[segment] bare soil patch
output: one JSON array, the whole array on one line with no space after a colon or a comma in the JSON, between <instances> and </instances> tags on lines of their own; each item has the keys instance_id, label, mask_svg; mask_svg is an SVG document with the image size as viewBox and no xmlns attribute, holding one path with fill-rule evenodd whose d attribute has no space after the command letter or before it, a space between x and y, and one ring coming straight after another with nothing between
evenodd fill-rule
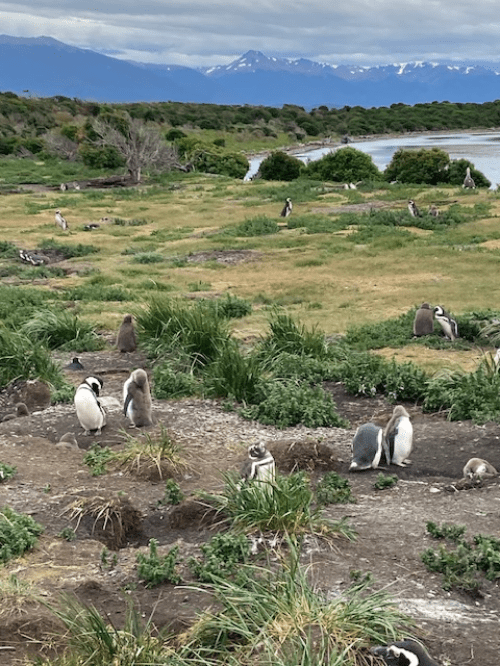
<instances>
[{"instance_id":1,"label":"bare soil patch","mask_svg":"<svg viewBox=\"0 0 500 666\"><path fill-rule=\"evenodd\" d=\"M154 425L146 431L151 437L165 427L180 442L191 464L177 479L186 498L178 507L163 504L165 479L152 481L115 469L103 476L92 476L82 457L94 442L119 450L128 435L144 436L143 431L129 429L121 409L122 385L132 369L146 364L142 355L106 351L79 355L86 370L69 375L75 386L90 373L103 377L109 420L100 437L85 437L72 405L58 405L0 424L0 461L17 467L17 474L0 485L0 504L30 515L46 528L34 550L0 570L2 583L13 573L23 582L32 583L48 602L54 604L61 592L72 592L85 604L93 604L118 627L123 623L127 599L131 599L145 617L152 615L156 626L181 632L211 602L206 594L166 584L148 590L137 577L136 553L146 551L150 538L158 539L160 555L179 544L181 560L180 573L185 583L192 582L187 559L200 554L200 547L220 526L195 493L200 488L214 493L222 489L222 471L240 468L250 443L266 441L282 473L304 468L315 483L329 469L349 477L356 504L328 506L326 516L335 520L346 516L358 534L356 541L337 540L335 549L311 538L304 547L303 560L315 585L329 597L340 594L351 583L351 570L373 573L373 589L384 587L416 622L416 630L438 662L453 666L497 664L500 650L499 624L500 600L498 584L484 581L480 598L442 589L440 576L427 571L419 556L426 547L438 545L425 531L426 521L466 524L469 536L479 532L500 537L500 480L468 485L459 491L463 466L470 457L482 457L500 469L500 430L498 424L449 423L442 415L425 415L415 405L406 405L414 423L415 443L411 466L384 470L399 477L396 487L378 492L373 486L379 470L349 475L350 445L356 427L365 421L386 422L394 408L381 398L366 399L349 397L338 383L327 385L337 404L339 413L350 421L351 429L298 427L282 430L243 420L237 414L224 411L216 400L153 401ZM20 664L25 655L40 652L38 640L59 629L56 621L41 604L27 597L3 601L0 611L0 647L12 647L0 652L1 664ZM66 431L75 434L79 449L60 448L55 445ZM91 512L98 504L111 507L108 524ZM76 531L76 541L67 541L58 535L68 526ZM73 507L87 508L79 521ZM63 366L72 359L60 356Z\"/></svg>"}]
</instances>

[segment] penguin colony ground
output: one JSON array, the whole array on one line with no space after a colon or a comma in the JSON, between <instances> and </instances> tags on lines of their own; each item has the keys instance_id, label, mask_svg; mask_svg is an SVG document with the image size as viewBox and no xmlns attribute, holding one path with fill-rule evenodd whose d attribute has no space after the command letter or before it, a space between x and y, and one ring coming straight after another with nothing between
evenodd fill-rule
<instances>
[{"instance_id":1,"label":"penguin colony ground","mask_svg":"<svg viewBox=\"0 0 500 666\"><path fill-rule=\"evenodd\" d=\"M74 402L78 419L84 430L84 435L90 435L93 431L96 435L100 435L102 427L106 424L106 414L98 399L99 394L103 387L103 383L102 379L94 377L87 377L83 383L78 386L74 398Z\"/></svg>"},{"instance_id":2,"label":"penguin colony ground","mask_svg":"<svg viewBox=\"0 0 500 666\"><path fill-rule=\"evenodd\" d=\"M133 371L124 384L123 391L123 396L124 404L123 411L124 415L128 417L131 422L131 426L139 427L152 426L152 404L148 379L146 372L140 368Z\"/></svg>"}]
</instances>

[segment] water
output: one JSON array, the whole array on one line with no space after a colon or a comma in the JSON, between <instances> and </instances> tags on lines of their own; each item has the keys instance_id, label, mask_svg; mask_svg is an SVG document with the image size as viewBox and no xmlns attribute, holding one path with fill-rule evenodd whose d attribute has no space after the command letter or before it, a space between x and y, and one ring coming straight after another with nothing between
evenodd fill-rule
<instances>
[{"instance_id":1,"label":"water","mask_svg":"<svg viewBox=\"0 0 500 666\"><path fill-rule=\"evenodd\" d=\"M423 135L385 139L381 139L350 143L349 145L370 155L378 168L382 171L388 166L395 151L401 148L441 148L449 154L451 159L467 159L491 181L493 190L500 181L500 132L477 132ZM330 147L323 147L312 150L293 153L293 155L305 163L316 160L335 149ZM250 160L250 168L245 180L249 179L257 172L263 157L255 157Z\"/></svg>"}]
</instances>

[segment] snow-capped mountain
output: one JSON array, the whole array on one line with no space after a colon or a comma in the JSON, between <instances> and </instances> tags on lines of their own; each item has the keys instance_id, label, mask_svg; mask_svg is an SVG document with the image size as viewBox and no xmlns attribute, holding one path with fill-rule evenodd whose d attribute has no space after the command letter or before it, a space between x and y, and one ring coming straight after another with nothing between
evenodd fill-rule
<instances>
[{"instance_id":1,"label":"snow-capped mountain","mask_svg":"<svg viewBox=\"0 0 500 666\"><path fill-rule=\"evenodd\" d=\"M272 57L257 51L248 51L228 65L196 69L171 65L154 65L120 60L105 54L70 46L48 37L18 38L3 35L0 39L0 90L46 97L60 95L88 100L115 102L154 101L169 101L277 106L294 104L308 108L319 106L388 106L395 103L411 104L436 101L465 102L485 102L500 98L500 63L484 63L480 64L415 62L387 64L383 66L331 65L310 60Z\"/></svg>"}]
</instances>

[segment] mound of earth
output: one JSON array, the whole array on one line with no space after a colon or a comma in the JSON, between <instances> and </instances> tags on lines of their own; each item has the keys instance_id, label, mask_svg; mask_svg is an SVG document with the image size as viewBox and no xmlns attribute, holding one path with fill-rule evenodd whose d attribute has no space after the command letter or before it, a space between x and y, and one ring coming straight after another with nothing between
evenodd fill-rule
<instances>
[{"instance_id":1,"label":"mound of earth","mask_svg":"<svg viewBox=\"0 0 500 666\"><path fill-rule=\"evenodd\" d=\"M337 384L328 384L340 414L351 422L351 429L294 427L282 430L241 419L235 412L225 412L216 400L153 400L154 426L144 430L130 429L121 409L123 383L134 368L147 366L141 353L123 354L113 350L79 355L86 370L67 374L76 387L85 376L97 374L104 379L103 399L107 405L109 420L100 437L84 435L72 405L49 406L0 424L0 461L17 467L17 474L0 484L0 504L30 515L45 528L36 547L23 557L10 562L0 571L0 581L5 584L12 573L23 583L32 584L49 604L55 604L62 593L75 594L81 602L94 606L116 626L122 626L128 597L146 618L152 615L155 626L176 632L184 630L211 601L206 593L165 584L149 589L137 577L137 553L147 553L149 540L156 539L160 556L178 544L180 560L179 572L184 583L194 582L187 563L222 524L195 493L201 489L216 494L223 486L222 472L239 469L246 458L248 445L263 441L274 454L280 472L304 468L314 484L331 469L349 478L356 503L328 506L324 512L332 521L347 517L358 535L355 541L336 540L333 548L311 537L304 546L303 561L316 588L331 598L350 586L352 570L373 574L372 589L384 588L415 621L417 632L438 662L452 666L496 664L500 650L499 620L500 598L497 582L484 582L478 599L458 591L444 592L439 574L430 573L421 562L420 552L437 543L426 532L426 522L465 524L469 537L480 532L499 537L499 479L460 487L462 468L470 457L482 457L500 469L499 425L491 423L479 427L470 422L450 423L441 415L426 415L415 405L405 405L413 420L415 446L410 467L383 470L398 477L396 486L379 492L373 487L380 470L349 474L350 446L357 425L371 420L385 425L394 407L381 398L352 398ZM166 432L179 444L186 464L174 474L186 499L175 507L165 503L165 478L150 480L123 468L113 468L102 476L93 476L84 458L94 443L117 450L133 437L145 442ZM0 609L0 649L2 665L21 663L24 656L39 653L40 639L61 630L53 615L30 595L10 597L3 593ZM75 435L79 448L56 446L61 436L69 431ZM12 411L13 400L8 395L1 408ZM77 538L69 542L60 535L73 530ZM63 366L71 360L71 354L56 356Z\"/></svg>"}]
</instances>

